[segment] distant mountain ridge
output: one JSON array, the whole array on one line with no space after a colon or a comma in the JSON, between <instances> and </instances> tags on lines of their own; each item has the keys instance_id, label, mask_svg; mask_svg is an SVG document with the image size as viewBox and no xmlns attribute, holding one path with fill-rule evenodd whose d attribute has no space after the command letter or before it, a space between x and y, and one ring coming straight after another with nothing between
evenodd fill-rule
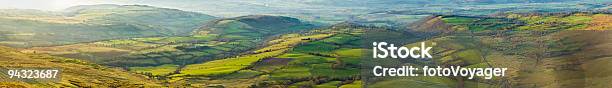
<instances>
[{"instance_id":1,"label":"distant mountain ridge","mask_svg":"<svg viewBox=\"0 0 612 88\"><path fill-rule=\"evenodd\" d=\"M217 18L212 16L204 14L173 9L161 8L143 5L122 5L103 4L99 5L89 5L77 6L69 8L65 12L52 12L32 10L0 10L0 24L2 24L0 27L0 36L5 37L0 40L0 45L5 45L15 47L48 46L85 42L113 39L117 39L138 37L159 36L183 36L188 35L201 24Z\"/></svg>"},{"instance_id":2,"label":"distant mountain ridge","mask_svg":"<svg viewBox=\"0 0 612 88\"><path fill-rule=\"evenodd\" d=\"M209 33L218 34L226 34L247 33L257 33L257 35L265 35L276 34L284 32L296 31L313 28L315 27L315 25L303 22L298 19L289 17L279 16L255 15L250 15L248 16L244 16L232 18L228 18L216 20L203 25L203 26L196 30L193 31L194 35L205 35Z\"/></svg>"},{"instance_id":3,"label":"distant mountain ridge","mask_svg":"<svg viewBox=\"0 0 612 88\"><path fill-rule=\"evenodd\" d=\"M101 14L105 16L95 17L93 22L102 22L103 24L122 23L141 23L150 26L164 27L168 30L170 35L188 35L187 33L191 32L191 30L197 28L200 24L205 22L209 20L216 19L216 17L200 13L184 11L176 9L162 8L155 7L146 5L125 5L103 4L98 5L84 5L72 7L65 10L69 15L73 15L77 17L81 16L86 17L92 14Z\"/></svg>"}]
</instances>

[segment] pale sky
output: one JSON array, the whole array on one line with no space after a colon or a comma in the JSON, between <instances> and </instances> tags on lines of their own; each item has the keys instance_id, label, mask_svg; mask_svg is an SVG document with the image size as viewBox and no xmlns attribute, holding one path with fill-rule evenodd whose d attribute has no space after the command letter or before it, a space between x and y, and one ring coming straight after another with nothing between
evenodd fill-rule
<instances>
[{"instance_id":1,"label":"pale sky","mask_svg":"<svg viewBox=\"0 0 612 88\"><path fill-rule=\"evenodd\" d=\"M101 4L116 4L117 2L118 1L102 0L0 0L0 9L33 9L44 10L57 11L62 10L69 7L78 5L82 5Z\"/></svg>"}]
</instances>

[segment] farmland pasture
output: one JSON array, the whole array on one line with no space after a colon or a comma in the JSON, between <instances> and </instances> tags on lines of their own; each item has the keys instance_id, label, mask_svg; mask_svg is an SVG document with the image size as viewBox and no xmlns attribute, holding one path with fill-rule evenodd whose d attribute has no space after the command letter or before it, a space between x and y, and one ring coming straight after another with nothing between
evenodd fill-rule
<instances>
[{"instance_id":1,"label":"farmland pasture","mask_svg":"<svg viewBox=\"0 0 612 88\"><path fill-rule=\"evenodd\" d=\"M196 64L188 65L185 68L181 69L180 74L174 75L172 76L210 76L225 75L245 68L249 66L253 63L261 59L262 59L278 55L284 52L286 49L282 50L279 50L250 55L235 57L237 58L232 58L217 60L212 61L200 64Z\"/></svg>"},{"instance_id":2,"label":"farmland pasture","mask_svg":"<svg viewBox=\"0 0 612 88\"><path fill-rule=\"evenodd\" d=\"M155 66L145 67L131 67L129 68L131 72L132 71L138 73L150 73L154 76L163 76L168 75L173 73L177 70L179 66L177 65L170 64L166 64L166 65Z\"/></svg>"},{"instance_id":3,"label":"farmland pasture","mask_svg":"<svg viewBox=\"0 0 612 88\"><path fill-rule=\"evenodd\" d=\"M302 40L305 38L309 38L316 39L325 38L329 34L318 34L314 35L309 35L305 36L295 37L286 38L285 41L260 49L255 52L257 54L238 56L234 58L230 58L218 60L197 64L188 65L180 71L181 74L172 75L176 77L185 76L213 76L224 75L232 73L243 69L253 64L254 63L263 59L280 55L286 52L290 48L288 48L303 42L307 42L310 40ZM288 47L286 48L270 48L272 47Z\"/></svg>"}]
</instances>

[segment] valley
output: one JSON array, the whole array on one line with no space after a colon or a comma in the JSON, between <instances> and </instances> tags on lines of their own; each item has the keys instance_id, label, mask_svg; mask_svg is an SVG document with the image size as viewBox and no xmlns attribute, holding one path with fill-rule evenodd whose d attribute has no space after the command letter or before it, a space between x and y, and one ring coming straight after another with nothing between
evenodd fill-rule
<instances>
[{"instance_id":1,"label":"valley","mask_svg":"<svg viewBox=\"0 0 612 88\"><path fill-rule=\"evenodd\" d=\"M156 88L160 87L248 88L403 88L409 87L424 88L452 88L499 87L504 88L525 87L550 88L569 87L573 88L590 87L601 88L611 86L607 82L612 81L612 69L606 68L612 60L610 56L612 41L609 31L612 27L612 15L609 11L609 3L577 4L570 1L543 6L537 3L549 3L536 0L524 6L517 6L519 1L510 0L500 1L483 0L451 1L464 4L460 10L432 2L415 0L419 3L429 3L427 8L388 9L384 11L361 9L347 10L345 14L326 13L324 18L317 15L306 15L309 11L298 14L284 13L244 15L229 17L217 17L198 12L194 12L143 5L122 5L106 4L74 6L61 11L48 11L17 9L0 10L0 66L0 71L16 68L57 68L62 70L61 80L52 82L33 80L16 80L0 74L0 87L30 88L47 87L135 87ZM413 66L417 68L441 66L446 67L460 66L467 69L482 68L504 68L505 76L488 78L481 76L468 77L456 76L375 77L372 73L372 68L379 65L386 67ZM380 46L383 40L396 48L378 46L381 50L373 52L372 42L377 42ZM383 59L387 55L380 55L374 60L371 55L384 54L388 49L394 59ZM403 49L422 56L405 55L397 51L399 46ZM571 10L560 10L562 6L570 4ZM390 1L378 3L410 3ZM368 9L382 7L377 4ZM485 10L476 7L491 7ZM264 10L256 13L270 13ZM528 9L539 6L543 8ZM492 5L482 3L497 3Z\"/></svg>"}]
</instances>

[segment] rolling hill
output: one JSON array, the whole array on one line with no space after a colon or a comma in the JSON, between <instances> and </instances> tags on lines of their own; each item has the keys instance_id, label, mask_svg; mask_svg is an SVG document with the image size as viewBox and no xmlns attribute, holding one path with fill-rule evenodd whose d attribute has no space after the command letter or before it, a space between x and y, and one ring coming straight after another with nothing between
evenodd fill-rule
<instances>
[{"instance_id":1,"label":"rolling hill","mask_svg":"<svg viewBox=\"0 0 612 88\"><path fill-rule=\"evenodd\" d=\"M194 31L194 34L197 35L217 34L224 35L253 35L253 37L258 36L268 36L276 34L289 32L296 31L301 31L299 30L314 28L315 25L303 22L298 19L289 17L277 16L253 15L243 16L232 18L221 19L213 21Z\"/></svg>"},{"instance_id":2,"label":"rolling hill","mask_svg":"<svg viewBox=\"0 0 612 88\"><path fill-rule=\"evenodd\" d=\"M100 5L88 5L71 7L62 12L55 12L32 10L22 10L18 9L0 10L0 29L4 29L0 31L0 44L15 47L49 46L58 45L113 39L119 39L139 37L164 36L183 36L188 35L193 29L210 20L215 19L215 17L199 13L183 11L175 9L160 8L156 7L141 5L122 5L102 4Z\"/></svg>"},{"instance_id":3,"label":"rolling hill","mask_svg":"<svg viewBox=\"0 0 612 88\"><path fill-rule=\"evenodd\" d=\"M469 80L464 77L418 77L396 78L376 78L362 79L370 87L392 87L388 85L407 85L405 86L392 86L397 88L408 87L465 87L469 88L476 87L543 87L547 88L566 87L604 87L610 85L602 82L609 82L611 74L602 74L610 71L610 69L600 68L609 66L601 63L610 63L609 47L611 42L609 32L610 20L602 19L610 16L610 14L602 13L584 13L576 12L574 13L539 13L517 14L509 14L499 17L477 17L455 16L436 16L425 19L424 23L416 24L416 28L410 31L417 31L425 29L429 29L435 31L441 30L430 25L446 25L441 31L449 31L418 42L434 42L437 49L433 49L432 53L437 53L432 60L399 60L375 62L375 63L396 66L409 64L415 66L452 66L475 67L506 67L509 69L508 76L489 80L480 78L473 80ZM418 43L411 43L404 45L409 47L418 45ZM404 62L402 63L388 64L392 62ZM362 72L362 74L370 74L367 72ZM602 21L607 24L601 24Z\"/></svg>"},{"instance_id":4,"label":"rolling hill","mask_svg":"<svg viewBox=\"0 0 612 88\"><path fill-rule=\"evenodd\" d=\"M48 47L34 47L22 51L29 52L45 53L53 55L80 59L118 67L142 67L168 65L175 65L184 66L190 64L212 60L247 53L246 51L263 46L263 42L282 34L292 32L297 32L315 28L316 26L306 23L294 18L278 16L252 15L254 16L247 16L221 19L206 23L201 27L193 31L193 35L178 37L150 37L123 39L112 40L87 43L74 44Z\"/></svg>"},{"instance_id":5,"label":"rolling hill","mask_svg":"<svg viewBox=\"0 0 612 88\"><path fill-rule=\"evenodd\" d=\"M157 84L155 80L149 79L144 75L129 73L123 70L103 66L96 64L73 59L40 54L22 53L14 49L2 46L0 46L0 69L3 73L10 69L38 68L57 69L61 70L60 75L60 80L54 81L47 81L27 79L23 80L10 79L7 75L0 75L0 87L18 88L45 87L160 87L161 85Z\"/></svg>"},{"instance_id":6,"label":"rolling hill","mask_svg":"<svg viewBox=\"0 0 612 88\"><path fill-rule=\"evenodd\" d=\"M610 28L610 13L587 13L575 12L573 13L510 13L492 16L433 15L425 18L412 25L406 26L407 30L394 30L382 27L360 25L348 22L322 28L306 23L294 18L277 16L254 15L220 19L211 21L192 31L190 36L174 37L150 37L122 39L48 47L37 47L21 50L24 54L45 53L57 56L76 58L114 67L121 67L126 70L160 80L164 86L197 87L288 87L292 88L307 87L361 87L363 83L370 87L469 87L564 87L605 87L610 78L609 74L602 74L610 71L605 63L610 62L609 48L611 36L607 32ZM508 76L488 80L482 78L468 79L464 77L438 77L382 78L366 78L364 74L372 71L366 68L373 63L388 65L443 66L485 67L509 67ZM376 39L393 42L407 46L414 46L421 42L433 42L437 43L432 51L436 55L430 60L400 59L367 61L361 58L365 56L362 51L372 51L361 46L370 39ZM422 36L421 33L432 35Z\"/></svg>"}]
</instances>

